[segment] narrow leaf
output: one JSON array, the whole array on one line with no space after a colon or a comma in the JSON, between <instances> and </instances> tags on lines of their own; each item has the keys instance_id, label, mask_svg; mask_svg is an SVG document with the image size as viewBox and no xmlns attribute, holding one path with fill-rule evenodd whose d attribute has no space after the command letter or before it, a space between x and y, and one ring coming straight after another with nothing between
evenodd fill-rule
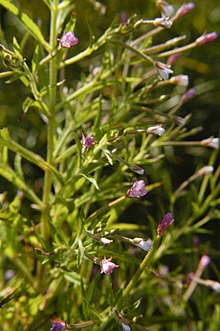
<instances>
[{"instance_id":1,"label":"narrow leaf","mask_svg":"<svg viewBox=\"0 0 220 331\"><path fill-rule=\"evenodd\" d=\"M18 19L24 26L35 39L40 42L47 51L51 50L50 49L49 45L45 40L41 32L41 31L34 21L25 13L24 13L12 3L8 0L0 0L0 4L18 18Z\"/></svg>"}]
</instances>

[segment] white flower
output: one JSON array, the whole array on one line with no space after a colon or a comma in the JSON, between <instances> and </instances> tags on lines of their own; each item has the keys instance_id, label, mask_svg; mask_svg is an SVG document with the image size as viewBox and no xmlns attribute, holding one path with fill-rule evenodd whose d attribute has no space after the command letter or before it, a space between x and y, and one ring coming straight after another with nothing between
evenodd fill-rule
<instances>
[{"instance_id":1,"label":"white flower","mask_svg":"<svg viewBox=\"0 0 220 331\"><path fill-rule=\"evenodd\" d=\"M147 133L152 133L160 136L164 134L165 130L162 126L163 125L158 125L150 127L147 129Z\"/></svg>"},{"instance_id":2,"label":"white flower","mask_svg":"<svg viewBox=\"0 0 220 331\"><path fill-rule=\"evenodd\" d=\"M145 240L144 240L141 238L135 238L131 241L133 241L133 245L134 244L140 248L145 251L150 251L153 245L153 241L151 239Z\"/></svg>"},{"instance_id":3,"label":"white flower","mask_svg":"<svg viewBox=\"0 0 220 331\"><path fill-rule=\"evenodd\" d=\"M102 244L104 245L108 245L114 240L110 240L104 237L103 237L100 239Z\"/></svg>"},{"instance_id":4,"label":"white flower","mask_svg":"<svg viewBox=\"0 0 220 331\"><path fill-rule=\"evenodd\" d=\"M169 76L169 74L172 74L173 72L174 71L170 69L170 66L165 64L161 62L156 62L155 65L155 67L157 71L163 80L168 80Z\"/></svg>"},{"instance_id":5,"label":"white flower","mask_svg":"<svg viewBox=\"0 0 220 331\"><path fill-rule=\"evenodd\" d=\"M216 149L220 148L219 147L219 138L210 137L206 139L204 139L201 141L201 145L204 146L210 147Z\"/></svg>"}]
</instances>

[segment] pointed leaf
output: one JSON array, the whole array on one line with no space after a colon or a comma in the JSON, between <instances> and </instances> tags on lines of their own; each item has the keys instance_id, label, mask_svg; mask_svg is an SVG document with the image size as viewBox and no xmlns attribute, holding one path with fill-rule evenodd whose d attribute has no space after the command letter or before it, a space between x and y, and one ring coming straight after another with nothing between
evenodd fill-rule
<instances>
[{"instance_id":1,"label":"pointed leaf","mask_svg":"<svg viewBox=\"0 0 220 331\"><path fill-rule=\"evenodd\" d=\"M35 39L40 42L47 51L51 50L50 49L49 45L45 40L41 32L41 31L34 21L25 13L23 12L12 3L8 0L0 0L0 4L18 18L18 19L24 26Z\"/></svg>"}]
</instances>

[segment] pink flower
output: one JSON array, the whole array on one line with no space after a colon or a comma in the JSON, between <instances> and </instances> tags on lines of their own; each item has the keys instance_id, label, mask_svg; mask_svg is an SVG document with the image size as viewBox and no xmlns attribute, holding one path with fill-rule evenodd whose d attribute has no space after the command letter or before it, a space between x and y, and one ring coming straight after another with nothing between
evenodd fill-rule
<instances>
[{"instance_id":1,"label":"pink flower","mask_svg":"<svg viewBox=\"0 0 220 331\"><path fill-rule=\"evenodd\" d=\"M139 198L147 194L148 192L145 188L145 182L142 180L138 180L140 181L135 181L131 188L127 191L127 197L135 198Z\"/></svg>"},{"instance_id":2,"label":"pink flower","mask_svg":"<svg viewBox=\"0 0 220 331\"><path fill-rule=\"evenodd\" d=\"M157 71L160 76L163 80L168 80L169 76L169 74L172 74L173 72L174 71L170 69L170 66L165 64L161 62L156 62L155 65Z\"/></svg>"},{"instance_id":3,"label":"pink flower","mask_svg":"<svg viewBox=\"0 0 220 331\"><path fill-rule=\"evenodd\" d=\"M104 258L101 262L100 264L101 268L101 273L105 273L105 274L109 275L113 272L114 268L116 268L119 266L117 265L112 262L111 263L112 257L111 257L108 259L107 260L105 256Z\"/></svg>"},{"instance_id":4,"label":"pink flower","mask_svg":"<svg viewBox=\"0 0 220 331\"><path fill-rule=\"evenodd\" d=\"M63 34L60 40L59 41L62 48L70 48L78 44L78 38L76 37L75 36L73 32L69 31L69 32Z\"/></svg>"},{"instance_id":5,"label":"pink flower","mask_svg":"<svg viewBox=\"0 0 220 331\"><path fill-rule=\"evenodd\" d=\"M52 323L52 329L51 327L50 331L64 331L66 328L66 323L64 321L57 318L55 318L51 321Z\"/></svg>"},{"instance_id":6,"label":"pink flower","mask_svg":"<svg viewBox=\"0 0 220 331\"><path fill-rule=\"evenodd\" d=\"M161 236L165 233L166 230L174 221L172 214L169 212L166 213L166 214L160 222L157 229L157 233L160 237Z\"/></svg>"},{"instance_id":7,"label":"pink flower","mask_svg":"<svg viewBox=\"0 0 220 331\"><path fill-rule=\"evenodd\" d=\"M198 38L195 41L196 45L199 46L200 46L206 43L211 42L217 38L218 36L216 32L214 32L210 33L206 34L206 33L202 35Z\"/></svg>"},{"instance_id":8,"label":"pink flower","mask_svg":"<svg viewBox=\"0 0 220 331\"><path fill-rule=\"evenodd\" d=\"M177 53L173 54L168 57L167 64L169 65L173 65L182 54L183 53Z\"/></svg>"},{"instance_id":9,"label":"pink flower","mask_svg":"<svg viewBox=\"0 0 220 331\"><path fill-rule=\"evenodd\" d=\"M194 9L195 5L193 2L188 2L190 3L183 4L178 10L176 14L176 18L180 18L180 17L184 16L190 12Z\"/></svg>"},{"instance_id":10,"label":"pink flower","mask_svg":"<svg viewBox=\"0 0 220 331\"><path fill-rule=\"evenodd\" d=\"M93 142L93 136L91 136L85 137L83 133L82 134L82 144L85 149L89 149L91 147L95 145L95 142Z\"/></svg>"}]
</instances>

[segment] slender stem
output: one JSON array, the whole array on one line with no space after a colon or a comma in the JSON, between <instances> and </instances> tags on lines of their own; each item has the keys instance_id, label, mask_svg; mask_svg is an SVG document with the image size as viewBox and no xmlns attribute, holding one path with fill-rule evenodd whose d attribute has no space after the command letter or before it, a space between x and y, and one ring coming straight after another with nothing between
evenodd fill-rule
<instances>
[{"instance_id":1,"label":"slender stem","mask_svg":"<svg viewBox=\"0 0 220 331\"><path fill-rule=\"evenodd\" d=\"M49 112L47 132L47 162L51 165L53 165L54 135L55 129L55 115L56 93L57 71L57 67L56 58L52 56L49 66ZM52 175L50 171L46 169L45 174L44 182L43 199L43 206L41 218L41 230L44 240L48 239L50 235L48 220L49 206L49 199L51 191L52 181ZM53 7L51 14L50 39L50 44L51 50L55 49L57 41L56 38L56 24L58 9L59 0L54 0Z\"/></svg>"},{"instance_id":2,"label":"slender stem","mask_svg":"<svg viewBox=\"0 0 220 331\"><path fill-rule=\"evenodd\" d=\"M149 264L153 256L159 245L160 241L160 236L157 236L154 242L154 244L152 248L146 255L135 274L134 275L126 287L122 294L117 303L116 308L120 310L122 308L121 306L124 302L133 288L136 286L139 280L146 268Z\"/></svg>"}]
</instances>

